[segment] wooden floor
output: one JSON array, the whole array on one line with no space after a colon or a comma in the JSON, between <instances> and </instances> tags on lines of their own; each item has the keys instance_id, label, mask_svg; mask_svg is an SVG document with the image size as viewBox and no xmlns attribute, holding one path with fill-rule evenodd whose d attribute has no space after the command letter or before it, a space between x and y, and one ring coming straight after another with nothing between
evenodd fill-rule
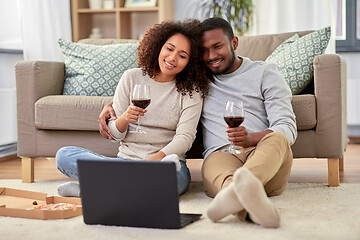
<instances>
[{"instance_id":1,"label":"wooden floor","mask_svg":"<svg viewBox=\"0 0 360 240\"><path fill-rule=\"evenodd\" d=\"M327 159L294 159L292 170L290 177L289 182L304 182L327 183ZM340 183L360 183L360 144L349 144L345 153L344 160L344 171L340 172ZM40 179L55 180L64 180L69 179L60 173L56 168L56 164L54 158L40 158L35 161L35 181ZM0 159L0 179L21 179L21 161L17 156L12 156L5 159ZM201 181L201 173L200 171L202 160L192 160L187 162L190 169L193 181Z\"/></svg>"}]
</instances>

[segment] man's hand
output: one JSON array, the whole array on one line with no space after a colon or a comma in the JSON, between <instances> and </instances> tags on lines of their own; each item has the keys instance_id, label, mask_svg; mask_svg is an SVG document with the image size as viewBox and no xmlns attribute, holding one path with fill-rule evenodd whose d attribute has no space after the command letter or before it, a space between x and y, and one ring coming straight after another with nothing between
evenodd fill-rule
<instances>
[{"instance_id":1,"label":"man's hand","mask_svg":"<svg viewBox=\"0 0 360 240\"><path fill-rule=\"evenodd\" d=\"M111 102L107 104L106 104L102 110L99 116L98 121L99 126L99 130L102 136L107 139L112 140L112 138L110 134L110 130L107 125L107 119L112 118L110 119L117 120L115 112L112 106L112 102Z\"/></svg>"},{"instance_id":2,"label":"man's hand","mask_svg":"<svg viewBox=\"0 0 360 240\"><path fill-rule=\"evenodd\" d=\"M226 131L228 134L228 139L229 141L234 143L234 145L239 146L241 146L245 148L248 147L256 146L264 136L272 132L271 130L266 130L262 132L250 133L249 134L246 128L242 126L234 128L229 128L231 127L227 126Z\"/></svg>"}]
</instances>

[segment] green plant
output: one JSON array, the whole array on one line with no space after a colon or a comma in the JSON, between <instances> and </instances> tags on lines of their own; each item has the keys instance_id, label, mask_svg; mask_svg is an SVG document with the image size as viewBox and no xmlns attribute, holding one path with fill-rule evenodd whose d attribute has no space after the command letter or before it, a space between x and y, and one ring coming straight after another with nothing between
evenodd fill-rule
<instances>
[{"instance_id":1,"label":"green plant","mask_svg":"<svg viewBox=\"0 0 360 240\"><path fill-rule=\"evenodd\" d=\"M212 1L207 0L203 0L201 6L204 11L205 17L212 17L217 16L226 19L230 24L234 30L237 35L243 35L248 29L250 24L253 11L253 5L252 0L210 0Z\"/></svg>"}]
</instances>

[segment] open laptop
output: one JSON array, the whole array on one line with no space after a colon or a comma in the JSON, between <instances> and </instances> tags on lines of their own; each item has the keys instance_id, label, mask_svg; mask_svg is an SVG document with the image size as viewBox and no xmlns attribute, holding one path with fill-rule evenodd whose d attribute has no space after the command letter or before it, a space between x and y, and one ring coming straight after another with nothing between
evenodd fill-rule
<instances>
[{"instance_id":1,"label":"open laptop","mask_svg":"<svg viewBox=\"0 0 360 240\"><path fill-rule=\"evenodd\" d=\"M179 214L179 200L177 189L177 181L175 164L173 162L143 161L90 160L80 159L78 163L79 179L81 194L84 222L87 224L96 224L139 227L145 227L169 229L179 229L199 219L202 214Z\"/></svg>"}]
</instances>

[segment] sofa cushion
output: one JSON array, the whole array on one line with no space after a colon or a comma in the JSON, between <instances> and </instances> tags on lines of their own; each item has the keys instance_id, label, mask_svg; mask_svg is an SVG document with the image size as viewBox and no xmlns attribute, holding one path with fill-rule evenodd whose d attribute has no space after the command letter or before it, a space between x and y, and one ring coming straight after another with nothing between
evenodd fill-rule
<instances>
[{"instance_id":1,"label":"sofa cushion","mask_svg":"<svg viewBox=\"0 0 360 240\"><path fill-rule=\"evenodd\" d=\"M330 27L324 28L306 35L300 38L298 35L294 35L283 43L277 48L274 51L266 60L266 62L273 63L279 68L279 70L287 82L293 94L299 94L306 88L313 78L313 70L314 72L313 64L315 56L320 55L324 53L329 41L331 31Z\"/></svg>"},{"instance_id":2,"label":"sofa cushion","mask_svg":"<svg viewBox=\"0 0 360 240\"><path fill-rule=\"evenodd\" d=\"M242 56L247 57L254 61L259 60L264 61L276 48L286 40L295 34L297 34L301 37L312 32L313 31L304 31L300 32L294 32L288 33L272 34L252 36L238 36L238 47L235 51L238 56Z\"/></svg>"},{"instance_id":3,"label":"sofa cushion","mask_svg":"<svg viewBox=\"0 0 360 240\"><path fill-rule=\"evenodd\" d=\"M112 97L90 96L80 96L58 95L51 95L39 99L35 104L35 126L40 129L65 130L75 130L94 131L98 131L98 126L97 119L103 107L108 103L112 101Z\"/></svg>"},{"instance_id":4,"label":"sofa cushion","mask_svg":"<svg viewBox=\"0 0 360 240\"><path fill-rule=\"evenodd\" d=\"M40 129L59 130L71 130L94 131L98 131L98 126L97 119L103 107L108 103L112 101L112 97L88 96L75 96L54 95L41 98L35 104L35 126ZM292 104L296 118L297 126L298 130L304 130L313 129L316 124L316 103L314 95L295 95L292 99Z\"/></svg>"},{"instance_id":5,"label":"sofa cushion","mask_svg":"<svg viewBox=\"0 0 360 240\"><path fill-rule=\"evenodd\" d=\"M64 95L76 95L99 96L113 96L118 82L120 79L124 71L128 69L138 67L137 52L138 43L133 43L113 44L101 46L88 44L76 43L61 39L58 40L65 59L65 70L66 74L63 92Z\"/></svg>"},{"instance_id":6,"label":"sofa cushion","mask_svg":"<svg viewBox=\"0 0 360 240\"><path fill-rule=\"evenodd\" d=\"M316 126L317 122L316 113L316 102L315 95L308 94L306 95L294 95L292 98L292 102L293 110L295 114L296 118L297 130L308 130L312 129Z\"/></svg>"}]
</instances>

